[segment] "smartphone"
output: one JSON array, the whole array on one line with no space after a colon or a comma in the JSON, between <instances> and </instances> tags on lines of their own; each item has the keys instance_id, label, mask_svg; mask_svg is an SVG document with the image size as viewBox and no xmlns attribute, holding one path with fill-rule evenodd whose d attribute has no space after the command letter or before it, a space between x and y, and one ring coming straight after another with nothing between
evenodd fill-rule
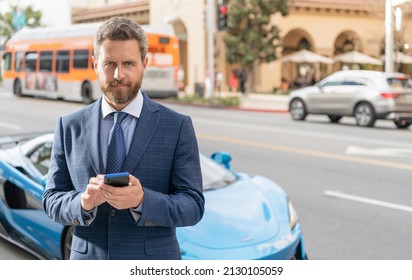
<instances>
[{"instance_id":1,"label":"smartphone","mask_svg":"<svg viewBox=\"0 0 412 280\"><path fill-rule=\"evenodd\" d=\"M129 173L127 172L123 172L119 173L113 173L104 175L104 182L105 184L117 187L121 187L129 185Z\"/></svg>"}]
</instances>

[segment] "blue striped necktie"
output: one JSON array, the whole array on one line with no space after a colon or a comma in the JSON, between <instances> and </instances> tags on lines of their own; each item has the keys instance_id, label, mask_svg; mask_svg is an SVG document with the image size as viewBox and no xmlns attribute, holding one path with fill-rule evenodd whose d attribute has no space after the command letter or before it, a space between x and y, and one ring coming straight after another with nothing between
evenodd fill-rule
<instances>
[{"instance_id":1,"label":"blue striped necktie","mask_svg":"<svg viewBox=\"0 0 412 280\"><path fill-rule=\"evenodd\" d=\"M115 112L114 115L114 123L109 135L109 140L107 157L106 168L106 173L116 173L121 172L126 158L126 147L125 140L122 127L121 126L122 121L129 115L124 112Z\"/></svg>"}]
</instances>

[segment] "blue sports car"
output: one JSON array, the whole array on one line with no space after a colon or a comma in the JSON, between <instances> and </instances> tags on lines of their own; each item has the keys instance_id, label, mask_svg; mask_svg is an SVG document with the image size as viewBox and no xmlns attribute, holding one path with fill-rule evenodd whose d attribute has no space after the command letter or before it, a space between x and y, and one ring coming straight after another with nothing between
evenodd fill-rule
<instances>
[{"instance_id":1,"label":"blue sports car","mask_svg":"<svg viewBox=\"0 0 412 280\"><path fill-rule=\"evenodd\" d=\"M208 157L201 153L201 163L206 203L204 218L196 225L191 227L177 228L177 234L183 259L197 259L201 260L224 259L307 259L301 227L294 209L285 191L274 182L264 177L231 172L229 154L220 152ZM3 141L3 147L0 151L0 236L42 259L69 259L73 228L63 226L54 222L46 216L42 209L41 202L52 149L53 134L46 134L25 139Z\"/></svg>"}]
</instances>

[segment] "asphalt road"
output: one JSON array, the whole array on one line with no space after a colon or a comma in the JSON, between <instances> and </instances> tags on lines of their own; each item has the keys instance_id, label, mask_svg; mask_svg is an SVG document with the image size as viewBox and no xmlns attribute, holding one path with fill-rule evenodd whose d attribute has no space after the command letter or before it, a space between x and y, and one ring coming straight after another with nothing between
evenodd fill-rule
<instances>
[{"instance_id":1,"label":"asphalt road","mask_svg":"<svg viewBox=\"0 0 412 280\"><path fill-rule=\"evenodd\" d=\"M201 150L208 154L217 151L229 151L233 158L232 168L237 171L263 175L279 183L288 193L298 212L303 228L306 248L311 259L342 260L382 259L387 260L412 259L412 251L408 245L412 225L407 222L412 216L412 190L410 186L412 167L412 129L398 131L390 121L378 121L375 128L358 128L352 118L344 118L340 124L331 124L324 116L311 116L304 122L293 122L288 114L253 112L185 106L167 103L166 105L192 117ZM17 98L3 93L0 97L0 136L28 132L53 130L58 117L85 106L78 103L27 98ZM13 256L4 253L5 242L0 242L0 259L27 259L26 255L17 250Z\"/></svg>"}]
</instances>

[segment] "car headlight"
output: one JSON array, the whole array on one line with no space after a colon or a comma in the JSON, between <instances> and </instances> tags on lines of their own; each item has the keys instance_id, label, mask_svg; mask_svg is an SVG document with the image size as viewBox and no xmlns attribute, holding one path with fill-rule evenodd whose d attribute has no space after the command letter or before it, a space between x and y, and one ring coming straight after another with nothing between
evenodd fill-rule
<instances>
[{"instance_id":1,"label":"car headlight","mask_svg":"<svg viewBox=\"0 0 412 280\"><path fill-rule=\"evenodd\" d=\"M299 219L296 211L294 207L293 206L292 202L289 199L288 204L289 215L290 227L292 229L294 229Z\"/></svg>"}]
</instances>

